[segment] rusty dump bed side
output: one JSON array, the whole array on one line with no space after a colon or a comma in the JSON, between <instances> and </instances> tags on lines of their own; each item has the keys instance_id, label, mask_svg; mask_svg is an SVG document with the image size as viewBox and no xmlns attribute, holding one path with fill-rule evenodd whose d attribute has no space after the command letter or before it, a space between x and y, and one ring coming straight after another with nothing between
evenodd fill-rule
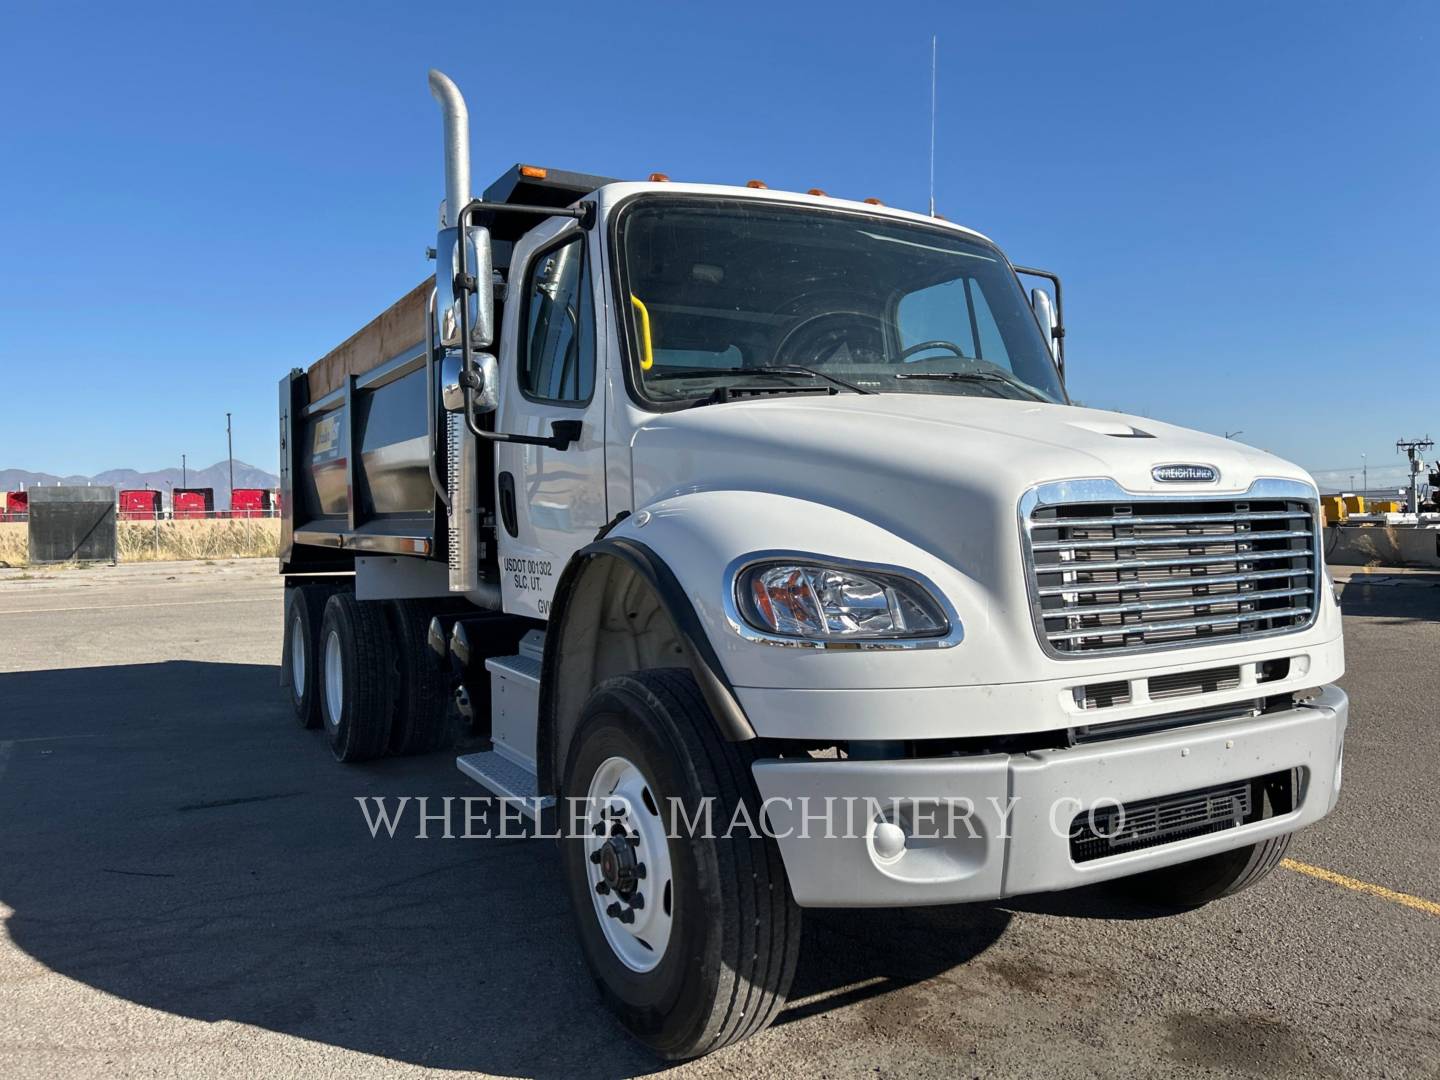
<instances>
[{"instance_id":1,"label":"rusty dump bed side","mask_svg":"<svg viewBox=\"0 0 1440 1080\"><path fill-rule=\"evenodd\" d=\"M309 367L307 374L310 401L316 401L342 386L347 374L359 375L369 371L425 339L427 299L434 282L427 278L354 334Z\"/></svg>"}]
</instances>

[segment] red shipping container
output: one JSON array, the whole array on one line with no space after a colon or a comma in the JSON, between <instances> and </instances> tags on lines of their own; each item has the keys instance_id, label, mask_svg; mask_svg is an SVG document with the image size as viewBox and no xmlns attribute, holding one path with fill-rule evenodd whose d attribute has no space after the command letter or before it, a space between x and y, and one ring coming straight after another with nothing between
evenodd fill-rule
<instances>
[{"instance_id":1,"label":"red shipping container","mask_svg":"<svg viewBox=\"0 0 1440 1080\"><path fill-rule=\"evenodd\" d=\"M213 516L214 507L213 488L178 488L173 490L172 499L172 516L176 519L201 519Z\"/></svg>"},{"instance_id":2,"label":"red shipping container","mask_svg":"<svg viewBox=\"0 0 1440 1080\"><path fill-rule=\"evenodd\" d=\"M230 517L242 518L273 516L274 511L273 494L269 489L255 488L237 488L232 493Z\"/></svg>"},{"instance_id":3,"label":"red shipping container","mask_svg":"<svg viewBox=\"0 0 1440 1080\"><path fill-rule=\"evenodd\" d=\"M118 493L118 511L120 520L154 520L160 516L161 506L161 492L153 489L124 489Z\"/></svg>"},{"instance_id":4,"label":"red shipping container","mask_svg":"<svg viewBox=\"0 0 1440 1080\"><path fill-rule=\"evenodd\" d=\"M28 493L22 490L9 492L6 501L4 519L12 521L18 520L22 517L28 515Z\"/></svg>"}]
</instances>

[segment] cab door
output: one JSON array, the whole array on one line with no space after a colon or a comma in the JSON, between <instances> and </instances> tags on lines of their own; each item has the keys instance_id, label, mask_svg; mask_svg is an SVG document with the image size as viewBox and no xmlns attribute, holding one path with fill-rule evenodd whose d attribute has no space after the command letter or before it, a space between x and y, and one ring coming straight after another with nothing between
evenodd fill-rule
<instances>
[{"instance_id":1,"label":"cab door","mask_svg":"<svg viewBox=\"0 0 1440 1080\"><path fill-rule=\"evenodd\" d=\"M602 324L595 314L604 309L589 235L568 218L539 226L516 246L507 289L505 319L514 332L506 335L501 377L505 380L496 430L519 434L548 436L555 421L581 421L580 436L566 450L516 443L496 444L496 528L504 610L512 613L547 619L557 580L573 553L591 541L606 522L604 379L597 374L597 357L603 356Z\"/></svg>"}]
</instances>

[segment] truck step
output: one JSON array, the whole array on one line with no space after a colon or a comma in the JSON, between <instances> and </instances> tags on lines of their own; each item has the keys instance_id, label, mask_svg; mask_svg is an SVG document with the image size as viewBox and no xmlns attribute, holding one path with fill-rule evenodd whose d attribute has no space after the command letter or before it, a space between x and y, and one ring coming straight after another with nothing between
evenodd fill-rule
<instances>
[{"instance_id":1,"label":"truck step","mask_svg":"<svg viewBox=\"0 0 1440 1080\"><path fill-rule=\"evenodd\" d=\"M554 797L546 797L537 804L538 785L535 773L496 751L471 753L456 758L456 765L461 771L497 796L514 799L518 809L526 816L536 820L536 806L545 809L554 805Z\"/></svg>"}]
</instances>

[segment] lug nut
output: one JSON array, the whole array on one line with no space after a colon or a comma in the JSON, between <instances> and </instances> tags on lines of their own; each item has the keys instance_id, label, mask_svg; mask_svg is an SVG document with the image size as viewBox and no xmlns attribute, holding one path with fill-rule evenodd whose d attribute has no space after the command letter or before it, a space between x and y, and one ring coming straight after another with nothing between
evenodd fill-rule
<instances>
[{"instance_id":1,"label":"lug nut","mask_svg":"<svg viewBox=\"0 0 1440 1080\"><path fill-rule=\"evenodd\" d=\"M596 850L590 854L589 859L592 864L599 864L602 858L600 850Z\"/></svg>"},{"instance_id":2,"label":"lug nut","mask_svg":"<svg viewBox=\"0 0 1440 1080\"><path fill-rule=\"evenodd\" d=\"M647 874L645 863L637 863L634 871L636 879L645 879Z\"/></svg>"},{"instance_id":3,"label":"lug nut","mask_svg":"<svg viewBox=\"0 0 1440 1080\"><path fill-rule=\"evenodd\" d=\"M630 900L630 905L632 909L639 910L644 908L644 903L643 894L636 893Z\"/></svg>"},{"instance_id":4,"label":"lug nut","mask_svg":"<svg viewBox=\"0 0 1440 1080\"><path fill-rule=\"evenodd\" d=\"M600 895L605 895L609 893L609 885L604 881L596 882L595 891Z\"/></svg>"},{"instance_id":5,"label":"lug nut","mask_svg":"<svg viewBox=\"0 0 1440 1080\"><path fill-rule=\"evenodd\" d=\"M617 918L623 923L629 924L635 921L634 909L624 909Z\"/></svg>"},{"instance_id":6,"label":"lug nut","mask_svg":"<svg viewBox=\"0 0 1440 1080\"><path fill-rule=\"evenodd\" d=\"M606 914L610 917L623 919L621 905L617 902L611 902L606 909Z\"/></svg>"},{"instance_id":7,"label":"lug nut","mask_svg":"<svg viewBox=\"0 0 1440 1080\"><path fill-rule=\"evenodd\" d=\"M593 834L599 836L604 835L606 831L606 825L602 822L596 822L592 830Z\"/></svg>"}]
</instances>

